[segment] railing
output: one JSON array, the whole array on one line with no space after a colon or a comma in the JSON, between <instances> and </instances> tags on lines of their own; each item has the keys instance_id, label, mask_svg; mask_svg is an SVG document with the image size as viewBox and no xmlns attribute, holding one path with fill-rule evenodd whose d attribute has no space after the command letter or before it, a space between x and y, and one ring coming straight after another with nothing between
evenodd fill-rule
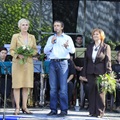
<instances>
[{"instance_id":1,"label":"railing","mask_svg":"<svg viewBox=\"0 0 120 120\"><path fill-rule=\"evenodd\" d=\"M76 48L75 57L82 58L84 58L84 55L86 48ZM117 59L117 51L111 51L111 60L113 61Z\"/></svg>"}]
</instances>

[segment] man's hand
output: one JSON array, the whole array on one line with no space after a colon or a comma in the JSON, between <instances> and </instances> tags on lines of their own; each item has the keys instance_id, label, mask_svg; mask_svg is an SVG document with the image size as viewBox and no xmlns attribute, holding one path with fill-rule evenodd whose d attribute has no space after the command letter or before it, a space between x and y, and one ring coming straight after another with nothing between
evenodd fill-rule
<instances>
[{"instance_id":1,"label":"man's hand","mask_svg":"<svg viewBox=\"0 0 120 120\"><path fill-rule=\"evenodd\" d=\"M81 71L83 68L84 67L75 66L75 68L77 71Z\"/></svg>"},{"instance_id":2,"label":"man's hand","mask_svg":"<svg viewBox=\"0 0 120 120\"><path fill-rule=\"evenodd\" d=\"M67 48L69 45L68 46L68 41L67 39L66 43L63 44L63 45L67 50Z\"/></svg>"},{"instance_id":3,"label":"man's hand","mask_svg":"<svg viewBox=\"0 0 120 120\"><path fill-rule=\"evenodd\" d=\"M54 35L51 42L53 45L56 41L57 37L55 36Z\"/></svg>"}]
</instances>

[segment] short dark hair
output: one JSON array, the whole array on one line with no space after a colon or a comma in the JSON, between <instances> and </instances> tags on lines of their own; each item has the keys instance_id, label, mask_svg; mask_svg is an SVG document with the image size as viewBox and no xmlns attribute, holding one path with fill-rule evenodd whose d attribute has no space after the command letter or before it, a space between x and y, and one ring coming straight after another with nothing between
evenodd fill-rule
<instances>
[{"instance_id":1,"label":"short dark hair","mask_svg":"<svg viewBox=\"0 0 120 120\"><path fill-rule=\"evenodd\" d=\"M64 23L63 22L59 20L55 20L54 23L57 22L61 23L61 25L64 29Z\"/></svg>"},{"instance_id":2,"label":"short dark hair","mask_svg":"<svg viewBox=\"0 0 120 120\"><path fill-rule=\"evenodd\" d=\"M81 37L83 40L83 36L81 35L77 35L76 38L79 37Z\"/></svg>"},{"instance_id":3,"label":"short dark hair","mask_svg":"<svg viewBox=\"0 0 120 120\"><path fill-rule=\"evenodd\" d=\"M7 48L3 47L0 47L0 53L3 49L4 50L7 52L8 52Z\"/></svg>"}]
</instances>

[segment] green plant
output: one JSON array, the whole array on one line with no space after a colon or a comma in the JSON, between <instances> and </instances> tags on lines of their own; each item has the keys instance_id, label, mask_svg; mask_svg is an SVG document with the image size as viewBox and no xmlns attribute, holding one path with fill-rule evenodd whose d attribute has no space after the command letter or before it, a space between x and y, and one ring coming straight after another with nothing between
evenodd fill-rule
<instances>
[{"instance_id":1,"label":"green plant","mask_svg":"<svg viewBox=\"0 0 120 120\"><path fill-rule=\"evenodd\" d=\"M116 77L114 72L112 72L108 74L107 73L102 75L99 75L99 77L97 77L97 85L99 92L103 92L108 93L106 92L113 93L114 93L115 97L116 95L116 82L115 77Z\"/></svg>"},{"instance_id":2,"label":"green plant","mask_svg":"<svg viewBox=\"0 0 120 120\"><path fill-rule=\"evenodd\" d=\"M114 50L116 46L116 43L111 40L109 40L105 42L110 45L112 51L113 50Z\"/></svg>"},{"instance_id":3,"label":"green plant","mask_svg":"<svg viewBox=\"0 0 120 120\"><path fill-rule=\"evenodd\" d=\"M0 17L1 15L0 20L0 45L4 45L5 43L9 44L11 40L12 35L18 32L19 32L18 26L17 25L18 21L22 18L26 18L30 20L31 23L32 19L29 15L29 14L31 7L32 3L30 2L26 2L23 0L3 0L5 1L1 1L0 6L1 10L0 8ZM32 27L32 22L30 25L30 30L31 32L33 28Z\"/></svg>"},{"instance_id":4,"label":"green plant","mask_svg":"<svg viewBox=\"0 0 120 120\"><path fill-rule=\"evenodd\" d=\"M41 37L42 40L40 42L41 48L43 49L46 44L47 40L50 35L51 34L42 34ZM49 32L48 33L52 31L52 27L47 25L43 25L41 29L42 32L47 32L45 33ZM42 51L42 52L43 52L44 51Z\"/></svg>"},{"instance_id":5,"label":"green plant","mask_svg":"<svg viewBox=\"0 0 120 120\"><path fill-rule=\"evenodd\" d=\"M88 35L86 35L85 38L85 47L86 47L93 41L91 37Z\"/></svg>"}]
</instances>

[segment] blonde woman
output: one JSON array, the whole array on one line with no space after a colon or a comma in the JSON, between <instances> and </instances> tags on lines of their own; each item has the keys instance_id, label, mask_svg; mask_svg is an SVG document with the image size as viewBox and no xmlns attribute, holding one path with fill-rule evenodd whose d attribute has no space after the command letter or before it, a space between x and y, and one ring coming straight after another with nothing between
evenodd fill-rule
<instances>
[{"instance_id":1,"label":"blonde woman","mask_svg":"<svg viewBox=\"0 0 120 120\"><path fill-rule=\"evenodd\" d=\"M105 109L105 95L102 91L98 91L96 82L97 80L96 78L100 75L111 72L111 51L110 46L104 43L105 35L103 30L97 28L92 31L92 35L93 43L89 45L88 46L85 55L85 60L83 70L84 77L88 80L88 91L89 109L89 114L90 116L103 117Z\"/></svg>"},{"instance_id":2,"label":"blonde woman","mask_svg":"<svg viewBox=\"0 0 120 120\"><path fill-rule=\"evenodd\" d=\"M28 109L27 107L28 91L29 88L33 88L33 61L32 57L28 57L28 58L25 64L21 64L20 65L19 60L24 58L24 56L20 54L16 54L15 51L18 47L25 45L29 46L34 49L34 56L37 52L36 44L36 40L34 36L28 33L29 25L29 21L26 19L23 18L18 21L18 26L20 30L20 33L14 34L12 37L10 48L10 53L13 57L12 62L12 85L13 91L15 102L16 108L14 114L17 115L19 114L20 110L20 88L22 88L22 112L28 114L32 114Z\"/></svg>"}]
</instances>

